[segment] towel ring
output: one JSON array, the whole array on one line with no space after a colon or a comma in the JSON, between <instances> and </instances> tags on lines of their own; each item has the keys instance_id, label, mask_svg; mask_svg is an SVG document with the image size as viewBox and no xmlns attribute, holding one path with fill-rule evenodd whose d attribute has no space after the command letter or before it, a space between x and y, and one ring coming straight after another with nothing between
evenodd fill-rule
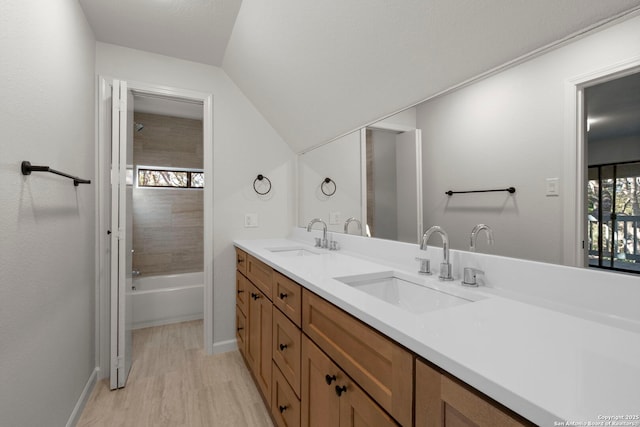
<instances>
[{"instance_id":1,"label":"towel ring","mask_svg":"<svg viewBox=\"0 0 640 427\"><path fill-rule=\"evenodd\" d=\"M253 187L255 192L260 195L264 195L268 194L271 190L272 185L270 179L265 176L259 173L253 183ZM267 190L263 192L259 191L256 185L259 181L264 181L262 180L266 180L268 186Z\"/></svg>"},{"instance_id":2,"label":"towel ring","mask_svg":"<svg viewBox=\"0 0 640 427\"><path fill-rule=\"evenodd\" d=\"M328 178L325 178L321 184L321 190L323 194L330 197L336 193L337 187L336 183L332 179L327 177ZM331 184L332 183L333 185L333 191L327 192L329 191L325 191L325 185Z\"/></svg>"}]
</instances>

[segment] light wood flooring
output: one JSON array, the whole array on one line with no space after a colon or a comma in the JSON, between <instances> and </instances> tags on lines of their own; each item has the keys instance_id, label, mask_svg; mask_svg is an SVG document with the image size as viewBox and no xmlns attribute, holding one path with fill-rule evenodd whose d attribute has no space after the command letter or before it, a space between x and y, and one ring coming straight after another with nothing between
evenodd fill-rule
<instances>
[{"instance_id":1,"label":"light wood flooring","mask_svg":"<svg viewBox=\"0 0 640 427\"><path fill-rule=\"evenodd\" d=\"M265 406L238 351L215 355L206 355L203 349L203 326L200 320L137 330L133 333L133 362L126 388L110 392L108 379L100 381L95 387L78 423L77 427L88 426L155 426L188 427L207 426L242 426L269 427L273 426Z\"/></svg>"}]
</instances>

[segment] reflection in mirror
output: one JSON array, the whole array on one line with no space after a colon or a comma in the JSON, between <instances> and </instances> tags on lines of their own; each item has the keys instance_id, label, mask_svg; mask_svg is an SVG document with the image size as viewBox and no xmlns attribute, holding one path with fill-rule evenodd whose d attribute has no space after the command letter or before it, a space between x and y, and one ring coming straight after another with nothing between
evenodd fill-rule
<instances>
[{"instance_id":1,"label":"reflection in mirror","mask_svg":"<svg viewBox=\"0 0 640 427\"><path fill-rule=\"evenodd\" d=\"M299 218L298 225L305 228L312 218L320 218L327 223L328 230L334 232L343 232L345 221L352 216L359 220L362 216L361 194L362 192L360 163L361 159L361 138L359 130L322 146L300 155L298 159L298 182L299 204L298 208ZM323 185L328 176L335 184L335 193L329 196L334 189L333 184L323 193ZM358 227L350 226L351 233L355 233Z\"/></svg>"},{"instance_id":2,"label":"reflection in mirror","mask_svg":"<svg viewBox=\"0 0 640 427\"><path fill-rule=\"evenodd\" d=\"M327 222L329 231L345 232L345 222L353 218L362 224L361 229L355 225L348 227L349 233L413 243L417 243L422 232L421 149L421 132L415 128L415 109L409 109L399 114L347 135L299 156L299 226L305 227L312 218L319 217ZM336 193L329 197L321 191L324 178L331 177L336 183Z\"/></svg>"},{"instance_id":3,"label":"reflection in mirror","mask_svg":"<svg viewBox=\"0 0 640 427\"><path fill-rule=\"evenodd\" d=\"M406 132L368 127L366 131L366 227L369 236L412 243L417 243L421 234L422 225L421 204L421 131L414 129Z\"/></svg>"}]
</instances>

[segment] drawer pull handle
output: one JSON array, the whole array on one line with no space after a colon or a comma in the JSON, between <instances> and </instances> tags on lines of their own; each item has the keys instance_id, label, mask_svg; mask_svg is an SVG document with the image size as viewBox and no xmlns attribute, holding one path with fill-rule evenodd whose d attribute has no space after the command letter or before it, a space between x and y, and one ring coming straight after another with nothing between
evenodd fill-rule
<instances>
[{"instance_id":1,"label":"drawer pull handle","mask_svg":"<svg viewBox=\"0 0 640 427\"><path fill-rule=\"evenodd\" d=\"M332 385L330 384L337 379L336 376L337 375L331 375L331 376L327 374L325 377L325 380L328 385Z\"/></svg>"},{"instance_id":2,"label":"drawer pull handle","mask_svg":"<svg viewBox=\"0 0 640 427\"><path fill-rule=\"evenodd\" d=\"M282 406L284 405L280 405L279 408L279 412L282 413L289 407L286 405Z\"/></svg>"},{"instance_id":3,"label":"drawer pull handle","mask_svg":"<svg viewBox=\"0 0 640 427\"><path fill-rule=\"evenodd\" d=\"M285 293L280 293L279 296L280 299L284 299L287 298L288 295Z\"/></svg>"},{"instance_id":4,"label":"drawer pull handle","mask_svg":"<svg viewBox=\"0 0 640 427\"><path fill-rule=\"evenodd\" d=\"M255 300L256 300L260 298L260 295L255 293L251 293L251 297Z\"/></svg>"},{"instance_id":5,"label":"drawer pull handle","mask_svg":"<svg viewBox=\"0 0 640 427\"><path fill-rule=\"evenodd\" d=\"M237 294L240 294L246 291L243 290L239 290L238 289Z\"/></svg>"},{"instance_id":6,"label":"drawer pull handle","mask_svg":"<svg viewBox=\"0 0 640 427\"><path fill-rule=\"evenodd\" d=\"M243 327L239 327L238 326L237 331L240 331L244 329Z\"/></svg>"},{"instance_id":7,"label":"drawer pull handle","mask_svg":"<svg viewBox=\"0 0 640 427\"><path fill-rule=\"evenodd\" d=\"M283 350L287 349L287 345L285 344L279 344L280 351L285 351Z\"/></svg>"},{"instance_id":8,"label":"drawer pull handle","mask_svg":"<svg viewBox=\"0 0 640 427\"><path fill-rule=\"evenodd\" d=\"M335 389L336 393L339 397L343 394L342 393L347 391L347 387L345 386L339 387L341 386L336 386Z\"/></svg>"}]
</instances>

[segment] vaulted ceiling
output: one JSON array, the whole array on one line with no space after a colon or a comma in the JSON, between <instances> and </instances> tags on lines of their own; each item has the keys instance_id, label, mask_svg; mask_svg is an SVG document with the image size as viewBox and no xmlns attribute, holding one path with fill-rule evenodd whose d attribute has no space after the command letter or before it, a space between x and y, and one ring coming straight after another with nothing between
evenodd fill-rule
<instances>
[{"instance_id":1,"label":"vaulted ceiling","mask_svg":"<svg viewBox=\"0 0 640 427\"><path fill-rule=\"evenodd\" d=\"M521 56L594 26L619 14L640 7L640 0L405 0L392 2L388 0L243 0L199 0L79 0L99 40L222 67L293 149L300 152L422 100Z\"/></svg>"}]
</instances>

